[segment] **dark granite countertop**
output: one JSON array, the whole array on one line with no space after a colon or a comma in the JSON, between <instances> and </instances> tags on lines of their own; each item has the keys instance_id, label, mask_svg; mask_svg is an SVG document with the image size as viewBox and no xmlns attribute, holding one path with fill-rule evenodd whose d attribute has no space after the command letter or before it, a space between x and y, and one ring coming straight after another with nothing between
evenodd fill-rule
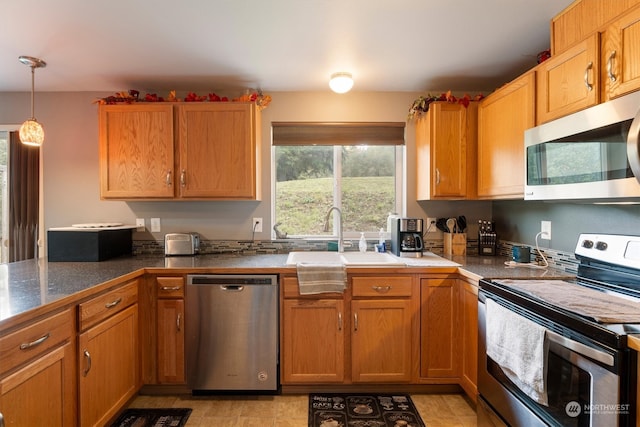
<instances>
[{"instance_id":1,"label":"dark granite countertop","mask_svg":"<svg viewBox=\"0 0 640 427\"><path fill-rule=\"evenodd\" d=\"M0 326L10 319L55 302L61 304L80 294L100 285L145 270L167 269L184 270L219 271L226 272L231 269L246 273L258 269L262 271L282 272L293 268L286 265L287 254L273 255L201 255L192 257L136 256L118 258L100 262L49 262L45 259L24 261L0 265ZM573 277L558 270L548 270L524 268L507 268L504 264L505 258L470 256L466 257L446 257L460 265L461 273L473 278L504 278ZM439 263L434 264L424 263L417 265L409 265L407 269L421 269L438 267L459 268L454 264L445 262Z\"/></svg>"}]
</instances>

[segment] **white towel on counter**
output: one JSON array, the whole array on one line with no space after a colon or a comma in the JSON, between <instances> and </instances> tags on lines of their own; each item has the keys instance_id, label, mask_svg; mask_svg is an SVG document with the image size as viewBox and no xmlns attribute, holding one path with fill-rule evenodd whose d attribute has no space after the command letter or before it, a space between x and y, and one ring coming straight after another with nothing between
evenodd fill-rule
<instances>
[{"instance_id":1,"label":"white towel on counter","mask_svg":"<svg viewBox=\"0 0 640 427\"><path fill-rule=\"evenodd\" d=\"M487 355L499 365L512 382L526 394L540 404L548 406L548 397L546 384L548 344L545 338L545 328L523 317L487 298L486 305L486 333Z\"/></svg>"},{"instance_id":2,"label":"white towel on counter","mask_svg":"<svg viewBox=\"0 0 640 427\"><path fill-rule=\"evenodd\" d=\"M345 265L339 264L327 264L297 263L297 270L299 290L301 295L324 293L338 292L342 293L346 289L347 277Z\"/></svg>"}]
</instances>

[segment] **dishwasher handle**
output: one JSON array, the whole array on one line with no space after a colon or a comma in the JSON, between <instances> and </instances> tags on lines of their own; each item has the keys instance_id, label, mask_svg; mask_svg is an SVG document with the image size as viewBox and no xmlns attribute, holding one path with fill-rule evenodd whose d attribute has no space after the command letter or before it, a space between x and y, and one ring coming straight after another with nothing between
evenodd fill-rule
<instances>
[{"instance_id":1,"label":"dishwasher handle","mask_svg":"<svg viewBox=\"0 0 640 427\"><path fill-rule=\"evenodd\" d=\"M240 292L244 290L244 286L236 285L220 285L220 288L224 291L236 292Z\"/></svg>"}]
</instances>

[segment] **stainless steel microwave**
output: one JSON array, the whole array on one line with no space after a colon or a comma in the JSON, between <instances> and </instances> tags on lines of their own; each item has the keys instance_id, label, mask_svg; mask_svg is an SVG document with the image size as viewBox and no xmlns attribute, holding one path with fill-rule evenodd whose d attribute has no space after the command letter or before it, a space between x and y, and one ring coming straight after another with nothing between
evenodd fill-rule
<instances>
[{"instance_id":1,"label":"stainless steel microwave","mask_svg":"<svg viewBox=\"0 0 640 427\"><path fill-rule=\"evenodd\" d=\"M640 201L640 150L638 138L640 130L640 91L624 96L549 122L525 131L525 200L554 200L608 202Z\"/></svg>"}]
</instances>

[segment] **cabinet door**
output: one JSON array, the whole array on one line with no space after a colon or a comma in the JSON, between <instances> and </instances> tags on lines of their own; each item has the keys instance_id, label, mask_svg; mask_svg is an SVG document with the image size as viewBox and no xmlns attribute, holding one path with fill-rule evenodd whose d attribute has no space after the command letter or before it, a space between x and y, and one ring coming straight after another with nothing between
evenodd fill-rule
<instances>
[{"instance_id":1,"label":"cabinet door","mask_svg":"<svg viewBox=\"0 0 640 427\"><path fill-rule=\"evenodd\" d=\"M460 374L460 366L458 329L458 294L457 279L447 278L421 279L421 376L427 378L457 378Z\"/></svg>"},{"instance_id":2,"label":"cabinet door","mask_svg":"<svg viewBox=\"0 0 640 427\"><path fill-rule=\"evenodd\" d=\"M207 103L178 105L179 183L179 197L187 198L257 199L257 167L259 163L257 159L257 114L255 105L251 103Z\"/></svg>"},{"instance_id":3,"label":"cabinet door","mask_svg":"<svg viewBox=\"0 0 640 427\"><path fill-rule=\"evenodd\" d=\"M595 105L599 102L600 79L599 43L599 35L595 34L557 56L550 58L539 65L537 69L537 123L540 124L551 120L580 110Z\"/></svg>"},{"instance_id":4,"label":"cabinet door","mask_svg":"<svg viewBox=\"0 0 640 427\"><path fill-rule=\"evenodd\" d=\"M522 199L524 195L524 131L535 125L535 72L528 72L495 92L480 102L478 113L478 197L483 198L517 198Z\"/></svg>"},{"instance_id":5,"label":"cabinet door","mask_svg":"<svg viewBox=\"0 0 640 427\"><path fill-rule=\"evenodd\" d=\"M107 199L164 198L172 198L174 194L173 180L174 154L173 105L162 105L136 104L134 105L101 105L99 110L100 172L101 197Z\"/></svg>"},{"instance_id":6,"label":"cabinet door","mask_svg":"<svg viewBox=\"0 0 640 427\"><path fill-rule=\"evenodd\" d=\"M160 384L165 383L185 383L184 334L184 299L159 299L157 305L157 323L158 351L157 355L158 365L158 381Z\"/></svg>"},{"instance_id":7,"label":"cabinet door","mask_svg":"<svg viewBox=\"0 0 640 427\"><path fill-rule=\"evenodd\" d=\"M461 280L459 284L461 285L461 325L462 365L461 386L469 397L473 402L477 401L478 340L478 283L472 284Z\"/></svg>"},{"instance_id":8,"label":"cabinet door","mask_svg":"<svg viewBox=\"0 0 640 427\"><path fill-rule=\"evenodd\" d=\"M79 337L79 366L78 370L79 382L79 404L80 422L82 426L103 426L117 413L138 390L139 386L138 321L138 305L135 304L112 316L83 333Z\"/></svg>"},{"instance_id":9,"label":"cabinet door","mask_svg":"<svg viewBox=\"0 0 640 427\"><path fill-rule=\"evenodd\" d=\"M4 418L4 423L8 426L56 426L63 427L76 425L76 395L73 345L68 343L49 352L35 360L16 372L0 380L0 412Z\"/></svg>"},{"instance_id":10,"label":"cabinet door","mask_svg":"<svg viewBox=\"0 0 640 427\"><path fill-rule=\"evenodd\" d=\"M417 178L417 200L475 198L476 194L477 150L477 103L471 102L467 108L460 104L445 102L433 102L430 106L428 112L416 122Z\"/></svg>"},{"instance_id":11,"label":"cabinet door","mask_svg":"<svg viewBox=\"0 0 640 427\"><path fill-rule=\"evenodd\" d=\"M345 365L344 352L344 305L342 300L294 300L284 300L282 318L283 330L281 354L282 376L282 383L338 383L343 382Z\"/></svg>"},{"instance_id":12,"label":"cabinet door","mask_svg":"<svg viewBox=\"0 0 640 427\"><path fill-rule=\"evenodd\" d=\"M640 89L640 6L636 8L611 24L604 34L602 54L602 61L604 74L602 75L604 91L603 101Z\"/></svg>"},{"instance_id":13,"label":"cabinet door","mask_svg":"<svg viewBox=\"0 0 640 427\"><path fill-rule=\"evenodd\" d=\"M357 382L409 382L411 378L411 362L412 358L411 335L411 301L406 299L396 300L352 300L352 381Z\"/></svg>"}]
</instances>

